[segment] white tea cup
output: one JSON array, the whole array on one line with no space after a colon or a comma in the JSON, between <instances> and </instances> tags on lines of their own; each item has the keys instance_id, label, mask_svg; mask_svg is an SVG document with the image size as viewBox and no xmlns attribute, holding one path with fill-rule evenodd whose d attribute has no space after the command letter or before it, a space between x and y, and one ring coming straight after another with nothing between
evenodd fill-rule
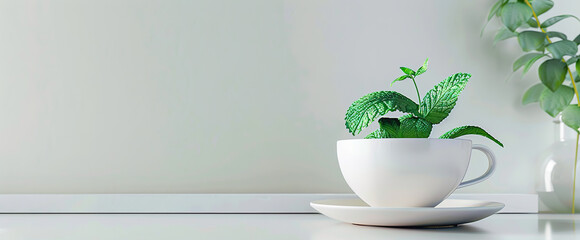
<instances>
[{"instance_id":1,"label":"white tea cup","mask_svg":"<svg viewBox=\"0 0 580 240\"><path fill-rule=\"evenodd\" d=\"M363 139L341 140L337 142L337 154L340 168L344 178L351 189L364 201L372 207L434 207L448 197L455 189L479 183L490 177L495 168L495 157L490 149L482 145L472 144L471 140L461 139L407 138L391 138L389 139ZM461 182L465 175L469 164L472 149L479 150L485 154L489 161L489 167L483 175L472 180Z\"/></svg>"}]
</instances>

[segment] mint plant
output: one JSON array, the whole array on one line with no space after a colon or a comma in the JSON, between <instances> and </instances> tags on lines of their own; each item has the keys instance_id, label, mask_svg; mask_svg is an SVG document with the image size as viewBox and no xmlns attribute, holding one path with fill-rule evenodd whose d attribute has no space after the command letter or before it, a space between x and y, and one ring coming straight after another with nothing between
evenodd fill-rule
<instances>
[{"instance_id":1,"label":"mint plant","mask_svg":"<svg viewBox=\"0 0 580 240\"><path fill-rule=\"evenodd\" d=\"M366 139L389 138L429 138L433 125L440 123L447 117L456 104L459 95L466 85L471 75L467 73L457 73L447 78L428 91L422 100L416 82L416 78L427 71L428 59L416 71L406 67L400 67L404 74L394 80L391 84L408 79L412 80L416 90L419 104L399 93L394 91L381 91L370 93L355 101L348 109L345 117L347 130L354 136L358 134L378 118L379 128L365 137ZM502 143L478 126L463 126L450 130L438 138L445 139L451 139L470 134L481 135L493 141L503 147ZM397 111L408 114L398 118L381 117L388 113Z\"/></svg>"}]
</instances>

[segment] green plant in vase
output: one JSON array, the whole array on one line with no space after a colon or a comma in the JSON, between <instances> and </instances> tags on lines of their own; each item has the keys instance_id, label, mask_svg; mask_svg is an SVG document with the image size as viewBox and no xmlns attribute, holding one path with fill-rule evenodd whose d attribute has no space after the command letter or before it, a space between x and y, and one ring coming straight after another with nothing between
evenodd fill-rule
<instances>
[{"instance_id":1,"label":"green plant in vase","mask_svg":"<svg viewBox=\"0 0 580 240\"><path fill-rule=\"evenodd\" d=\"M391 84L408 79L412 80L417 93L418 103L395 91L381 91L370 93L355 101L348 109L345 117L347 130L354 135L358 134L378 118L390 112L398 111L408 114L401 117L395 118L383 117L378 120L379 128L364 138L370 139L383 138L426 138L430 136L433 125L441 123L448 116L456 104L459 95L466 85L471 76L467 73L457 73L447 78L428 91L422 100L416 82L416 78L427 71L428 59L416 70L405 67L400 68L404 74L394 80ZM462 126L453 129L440 136L441 139L451 139L470 134L480 135L488 138L503 147L503 144L480 127L476 126Z\"/></svg>"},{"instance_id":2,"label":"green plant in vase","mask_svg":"<svg viewBox=\"0 0 580 240\"><path fill-rule=\"evenodd\" d=\"M575 210L575 195L576 170L578 155L578 146L580 123L580 104L570 104L575 97L580 100L576 83L580 80L578 73L580 69L580 55L578 55L578 46L580 42L580 34L572 39L562 32L550 31L549 28L565 19L573 19L580 21L578 17L568 14L551 17L541 21L540 16L550 10L555 3L551 0L499 0L494 4L489 13L487 22L494 18L499 20L502 24L502 28L495 34L494 43L511 38L516 38L522 50L526 53L513 62L513 72L522 69L523 74L527 73L536 62L541 62L538 68L538 76L540 83L534 85L523 94L522 104L528 104L538 102L541 109L554 118L561 113L563 123L577 132L572 187L572 214Z\"/></svg>"}]
</instances>

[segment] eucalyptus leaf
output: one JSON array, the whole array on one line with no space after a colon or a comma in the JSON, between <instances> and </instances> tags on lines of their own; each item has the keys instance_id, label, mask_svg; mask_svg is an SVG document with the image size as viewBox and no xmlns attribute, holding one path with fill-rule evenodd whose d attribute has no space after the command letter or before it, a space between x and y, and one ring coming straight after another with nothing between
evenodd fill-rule
<instances>
[{"instance_id":1,"label":"eucalyptus leaf","mask_svg":"<svg viewBox=\"0 0 580 240\"><path fill-rule=\"evenodd\" d=\"M562 115L562 121L568 126L577 132L579 132L580 126L580 107L577 105L569 105L563 110Z\"/></svg>"},{"instance_id":2,"label":"eucalyptus leaf","mask_svg":"<svg viewBox=\"0 0 580 240\"><path fill-rule=\"evenodd\" d=\"M526 52L543 48L546 37L546 34L542 32L532 31L523 31L518 34L518 40L519 44L522 49L522 50Z\"/></svg>"},{"instance_id":3,"label":"eucalyptus leaf","mask_svg":"<svg viewBox=\"0 0 580 240\"><path fill-rule=\"evenodd\" d=\"M576 82L580 82L580 76L579 76L577 71L574 71L573 73L574 81ZM570 77L567 73L566 80L570 80Z\"/></svg>"},{"instance_id":4,"label":"eucalyptus leaf","mask_svg":"<svg viewBox=\"0 0 580 240\"><path fill-rule=\"evenodd\" d=\"M562 40L560 41L551 43L546 46L546 49L551 53L553 57L557 59L561 59L564 56L574 56L578 51L578 46L575 42L567 40Z\"/></svg>"},{"instance_id":5,"label":"eucalyptus leaf","mask_svg":"<svg viewBox=\"0 0 580 240\"><path fill-rule=\"evenodd\" d=\"M478 135L483 136L493 141L502 147L504 147L504 145L498 140L492 136L483 129L481 127L475 126L462 126L453 129L447 132L438 138L443 139L453 139L461 136L468 135Z\"/></svg>"},{"instance_id":6,"label":"eucalyptus leaf","mask_svg":"<svg viewBox=\"0 0 580 240\"><path fill-rule=\"evenodd\" d=\"M542 29L543 28L547 28L564 19L569 18L574 18L579 21L580 21L580 19L575 16L571 15L558 15L560 16L555 16L550 18L546 20L540 25Z\"/></svg>"},{"instance_id":7,"label":"eucalyptus leaf","mask_svg":"<svg viewBox=\"0 0 580 240\"><path fill-rule=\"evenodd\" d=\"M556 37L559 38L563 40L567 40L567 36L563 33L554 31L551 31L546 33L548 37L552 38Z\"/></svg>"},{"instance_id":8,"label":"eucalyptus leaf","mask_svg":"<svg viewBox=\"0 0 580 240\"><path fill-rule=\"evenodd\" d=\"M522 73L523 75L526 74L533 65L536 62L540 59L545 56L549 56L544 54L543 56L537 56L531 59L524 65Z\"/></svg>"},{"instance_id":9,"label":"eucalyptus leaf","mask_svg":"<svg viewBox=\"0 0 580 240\"><path fill-rule=\"evenodd\" d=\"M543 84L551 90L556 91L560 87L562 83L565 79L567 70L567 65L559 59L549 59L544 62L539 66L538 71L539 77Z\"/></svg>"},{"instance_id":10,"label":"eucalyptus leaf","mask_svg":"<svg viewBox=\"0 0 580 240\"><path fill-rule=\"evenodd\" d=\"M569 105L572 100L574 96L574 92L573 88L566 86L561 86L554 92L548 89L544 89L541 94L539 99L540 107L547 113L551 116L554 117L562 111Z\"/></svg>"},{"instance_id":11,"label":"eucalyptus leaf","mask_svg":"<svg viewBox=\"0 0 580 240\"><path fill-rule=\"evenodd\" d=\"M574 78L574 82L578 82L580 81L580 77L578 76L578 72L574 71L572 71L572 75ZM570 74L566 74L566 80L570 80ZM570 86L572 86L572 83L570 83ZM568 70L570 70L569 68Z\"/></svg>"},{"instance_id":12,"label":"eucalyptus leaf","mask_svg":"<svg viewBox=\"0 0 580 240\"><path fill-rule=\"evenodd\" d=\"M570 58L566 61L566 64L569 65L576 63L578 60L579 58L580 60L580 55L576 55L578 56L574 56Z\"/></svg>"},{"instance_id":13,"label":"eucalyptus leaf","mask_svg":"<svg viewBox=\"0 0 580 240\"><path fill-rule=\"evenodd\" d=\"M410 75L415 75L416 73L415 71L409 68L405 67L400 67L400 68L405 74Z\"/></svg>"},{"instance_id":14,"label":"eucalyptus leaf","mask_svg":"<svg viewBox=\"0 0 580 240\"><path fill-rule=\"evenodd\" d=\"M434 124L437 124L447 117L456 104L459 95L466 85L471 75L466 73L456 73L438 84L432 89L427 92L422 101L418 113L428 121Z\"/></svg>"},{"instance_id":15,"label":"eucalyptus leaf","mask_svg":"<svg viewBox=\"0 0 580 240\"><path fill-rule=\"evenodd\" d=\"M573 41L577 43L578 44L580 44L580 35L578 35Z\"/></svg>"},{"instance_id":16,"label":"eucalyptus leaf","mask_svg":"<svg viewBox=\"0 0 580 240\"><path fill-rule=\"evenodd\" d=\"M518 2L509 2L502 7L501 12L501 18L502 22L509 30L513 32L524 23L531 18L533 14L531 9L524 3Z\"/></svg>"},{"instance_id":17,"label":"eucalyptus leaf","mask_svg":"<svg viewBox=\"0 0 580 240\"><path fill-rule=\"evenodd\" d=\"M575 65L576 69L576 72L579 73L580 73L580 60L577 60Z\"/></svg>"},{"instance_id":18,"label":"eucalyptus leaf","mask_svg":"<svg viewBox=\"0 0 580 240\"><path fill-rule=\"evenodd\" d=\"M528 21L524 23L518 28L520 30L528 28L537 28L535 27L534 27L528 24ZM533 24L536 25L538 24Z\"/></svg>"},{"instance_id":19,"label":"eucalyptus leaf","mask_svg":"<svg viewBox=\"0 0 580 240\"><path fill-rule=\"evenodd\" d=\"M499 0L493 5L488 15L487 21L490 21L493 16L496 16L503 6L504 5L509 1L506 0Z\"/></svg>"},{"instance_id":20,"label":"eucalyptus leaf","mask_svg":"<svg viewBox=\"0 0 580 240\"><path fill-rule=\"evenodd\" d=\"M408 113L418 114L418 105L410 99L399 93L391 91L381 91L377 92L371 93L357 100L351 105L347 111L345 119L346 121L345 125L349 132L355 135L359 133L371 123L379 117L384 115L389 112L398 111Z\"/></svg>"},{"instance_id":21,"label":"eucalyptus leaf","mask_svg":"<svg viewBox=\"0 0 580 240\"><path fill-rule=\"evenodd\" d=\"M544 13L551 9L554 5L554 2L551 0L533 0L529 2L532 6L537 16L539 16Z\"/></svg>"},{"instance_id":22,"label":"eucalyptus leaf","mask_svg":"<svg viewBox=\"0 0 580 240\"><path fill-rule=\"evenodd\" d=\"M428 138L431 132L432 128L432 123L422 118L416 117L410 117L401 121L399 133L399 137L404 138Z\"/></svg>"},{"instance_id":23,"label":"eucalyptus leaf","mask_svg":"<svg viewBox=\"0 0 580 240\"><path fill-rule=\"evenodd\" d=\"M526 24L531 27L536 28L538 27L538 24L535 18L533 17L532 17L526 21Z\"/></svg>"},{"instance_id":24,"label":"eucalyptus leaf","mask_svg":"<svg viewBox=\"0 0 580 240\"><path fill-rule=\"evenodd\" d=\"M504 28L499 29L494 37L493 45L496 45L497 43L497 42L508 39L514 37L518 36L518 34L507 29L508 28L502 27Z\"/></svg>"},{"instance_id":25,"label":"eucalyptus leaf","mask_svg":"<svg viewBox=\"0 0 580 240\"><path fill-rule=\"evenodd\" d=\"M523 66L527 64L531 61L533 65L533 63L542 57L548 55L546 55L542 53L529 53L522 56L515 61L513 65L513 71L516 71Z\"/></svg>"},{"instance_id":26,"label":"eucalyptus leaf","mask_svg":"<svg viewBox=\"0 0 580 240\"><path fill-rule=\"evenodd\" d=\"M499 0L493 5L488 15L487 21L485 23L480 32L480 38L482 37L485 30L490 21L493 16L498 16L499 14L499 12L505 3L507 3L508 0Z\"/></svg>"},{"instance_id":27,"label":"eucalyptus leaf","mask_svg":"<svg viewBox=\"0 0 580 240\"><path fill-rule=\"evenodd\" d=\"M529 88L524 94L522 98L522 104L525 105L532 103L539 102L540 96L543 91L548 89L543 85L544 84L538 83Z\"/></svg>"}]
</instances>

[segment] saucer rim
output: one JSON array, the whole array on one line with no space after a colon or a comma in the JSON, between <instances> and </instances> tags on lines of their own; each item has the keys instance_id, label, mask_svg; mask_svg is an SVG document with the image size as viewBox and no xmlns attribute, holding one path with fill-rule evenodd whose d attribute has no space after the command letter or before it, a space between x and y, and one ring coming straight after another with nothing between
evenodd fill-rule
<instances>
[{"instance_id":1,"label":"saucer rim","mask_svg":"<svg viewBox=\"0 0 580 240\"><path fill-rule=\"evenodd\" d=\"M473 206L441 207L378 207L364 206L342 205L336 204L322 203L326 201L349 200L357 200L365 202L359 198L335 198L333 199L326 199L316 200L309 203L312 208L315 205L334 208L362 209L382 210L397 211L399 210L404 211L462 211L469 210L486 209L490 209L499 208L498 211L504 208L506 204L499 202L481 200L461 199L445 199L442 203L446 201L470 202L475 203L486 204L483 206Z\"/></svg>"},{"instance_id":2,"label":"saucer rim","mask_svg":"<svg viewBox=\"0 0 580 240\"><path fill-rule=\"evenodd\" d=\"M451 225L455 226L475 222L484 219L495 214L505 207L505 204L497 202L479 200L461 199L446 199L447 201L452 200L458 202L466 202L484 204L483 206L461 207L445 207L441 208L419 207L394 208L382 207L358 206L336 205L320 203L326 201L348 200L363 201L359 198L338 198L336 199L330 199L313 201L310 205L321 214L338 221L359 225L368 226L397 227L417 227L446 226Z\"/></svg>"}]
</instances>

